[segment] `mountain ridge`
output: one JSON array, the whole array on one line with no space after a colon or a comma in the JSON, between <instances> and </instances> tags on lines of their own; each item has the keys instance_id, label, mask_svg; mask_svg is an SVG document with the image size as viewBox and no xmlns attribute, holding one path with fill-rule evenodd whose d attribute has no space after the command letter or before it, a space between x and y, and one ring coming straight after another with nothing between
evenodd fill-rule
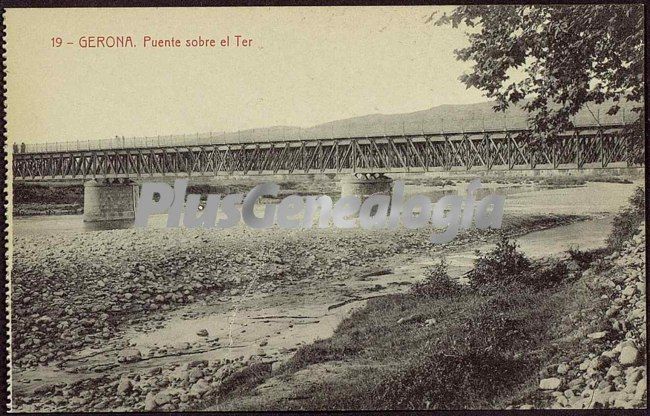
<instances>
[{"instance_id":1,"label":"mountain ridge","mask_svg":"<svg viewBox=\"0 0 650 416\"><path fill-rule=\"evenodd\" d=\"M443 104L414 112L386 114L377 113L334 120L307 127L285 126L274 126L266 128L251 129L227 133L222 137L227 141L246 141L294 139L292 140L337 137L356 137L441 132L441 131L488 130L507 128L518 129L527 128L527 112L520 107L512 106L504 113L493 112L494 100L470 104ZM598 105L592 104L590 109L584 108L574 117L575 123L579 125L600 123L605 124L621 122L626 115L628 120L632 119L630 112L633 103L622 104L619 113L613 116L607 115L607 111L614 103L610 101Z\"/></svg>"}]
</instances>

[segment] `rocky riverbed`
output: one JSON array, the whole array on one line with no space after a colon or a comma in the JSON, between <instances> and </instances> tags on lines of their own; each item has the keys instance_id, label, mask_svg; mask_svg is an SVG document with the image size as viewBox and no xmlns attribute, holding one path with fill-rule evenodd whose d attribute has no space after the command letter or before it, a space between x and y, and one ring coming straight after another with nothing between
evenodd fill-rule
<instances>
[{"instance_id":1,"label":"rocky riverbed","mask_svg":"<svg viewBox=\"0 0 650 416\"><path fill-rule=\"evenodd\" d=\"M211 307L237 311L242 301L263 303L253 298L277 293L270 310L282 310L280 299L298 296L335 307L342 307L351 300L397 290L402 282L374 283L364 282L362 277L385 273L386 266L408 261L408 253L431 256L442 249L428 242L429 230L400 230L382 234L359 229L347 230L314 230L310 233L283 230L253 231L243 228L219 231L178 229L150 230L118 230L15 238L12 283L13 406L19 410L168 410L201 408L203 400L212 400L253 374L271 371L272 363L296 350L290 335L311 321L299 315L273 328L273 316L255 321L269 330L261 339L243 339L247 329L254 334L254 326L236 325L237 335L254 347L252 353L215 356L209 352L235 348L232 321L219 335L202 327L194 333L196 341L181 342L177 339L165 339L162 345L144 347L133 341L133 334L145 334L162 328L174 313L181 314L180 319L195 318ZM512 216L504 226L506 233L518 234L568 223L583 218L574 216ZM459 236L445 251L491 240L495 233L471 231ZM345 286L352 276L359 281L359 288ZM275 343L273 337L281 337L287 341Z\"/></svg>"}]
</instances>

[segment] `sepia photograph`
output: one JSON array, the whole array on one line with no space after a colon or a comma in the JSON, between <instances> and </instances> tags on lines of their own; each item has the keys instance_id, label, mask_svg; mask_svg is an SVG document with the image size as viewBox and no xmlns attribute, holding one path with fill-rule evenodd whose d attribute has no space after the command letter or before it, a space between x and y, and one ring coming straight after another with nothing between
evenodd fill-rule
<instances>
[{"instance_id":1,"label":"sepia photograph","mask_svg":"<svg viewBox=\"0 0 650 416\"><path fill-rule=\"evenodd\" d=\"M646 7L643 2L494 4L486 3L376 6L118 7L3 7L6 311L6 410L13 413L150 412L488 410L613 409L647 411L646 217Z\"/></svg>"}]
</instances>

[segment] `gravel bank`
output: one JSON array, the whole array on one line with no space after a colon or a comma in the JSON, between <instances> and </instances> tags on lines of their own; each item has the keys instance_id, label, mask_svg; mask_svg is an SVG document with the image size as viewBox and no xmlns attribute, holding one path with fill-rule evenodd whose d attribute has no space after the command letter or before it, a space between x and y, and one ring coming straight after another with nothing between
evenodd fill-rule
<instances>
[{"instance_id":1,"label":"gravel bank","mask_svg":"<svg viewBox=\"0 0 650 416\"><path fill-rule=\"evenodd\" d=\"M622 251L613 253L605 258L599 270L594 267L585 272L591 289L603 293L602 297L608 301L608 307L600 316L599 325L601 330L585 334L584 342L589 346L588 353L573 357L551 368L539 384L539 388L552 397L551 407L556 409L631 408L647 408L646 306L645 259L646 252L645 227L644 222L635 238L625 244ZM602 268L609 269L607 273L602 272ZM532 408L526 405L520 408Z\"/></svg>"}]
</instances>

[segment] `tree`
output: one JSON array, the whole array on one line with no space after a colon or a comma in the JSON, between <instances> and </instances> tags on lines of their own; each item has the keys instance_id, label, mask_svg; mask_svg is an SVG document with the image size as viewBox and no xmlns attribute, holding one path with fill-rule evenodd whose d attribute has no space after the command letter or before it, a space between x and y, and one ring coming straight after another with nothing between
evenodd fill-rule
<instances>
[{"instance_id":1,"label":"tree","mask_svg":"<svg viewBox=\"0 0 650 416\"><path fill-rule=\"evenodd\" d=\"M644 117L644 17L642 4L592 5L481 5L458 6L449 14L437 19L436 25L451 24L454 29L462 25L468 28L469 46L455 51L458 60L475 62L470 73L459 77L468 87L474 87L486 92L487 97L496 100L495 111L504 111L510 105L522 101L522 108L529 113L529 122L534 136L543 138L573 127L571 117L584 107L589 110L589 103L613 102L607 114L615 115L623 102L633 103L633 111L638 113L637 128L641 128Z\"/></svg>"}]
</instances>

